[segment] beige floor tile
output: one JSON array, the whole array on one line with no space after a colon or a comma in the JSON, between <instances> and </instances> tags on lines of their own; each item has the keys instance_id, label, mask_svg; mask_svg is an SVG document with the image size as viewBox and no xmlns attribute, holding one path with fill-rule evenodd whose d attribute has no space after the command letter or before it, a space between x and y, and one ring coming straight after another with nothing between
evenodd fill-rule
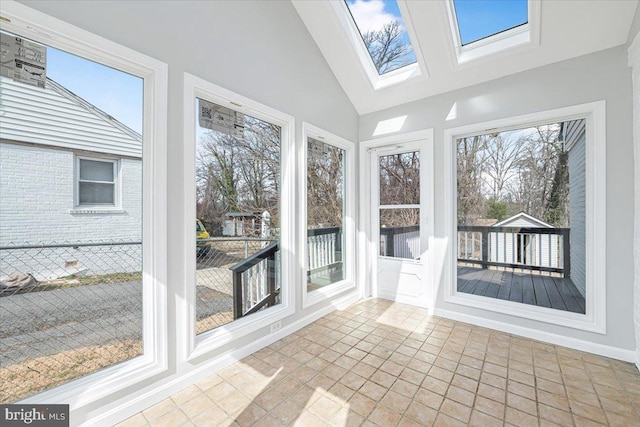
<instances>
[{"instance_id":1,"label":"beige floor tile","mask_svg":"<svg viewBox=\"0 0 640 427\"><path fill-rule=\"evenodd\" d=\"M391 388L391 390L409 398L413 398L417 391L419 387L416 385L401 379L397 379Z\"/></svg>"},{"instance_id":2,"label":"beige floor tile","mask_svg":"<svg viewBox=\"0 0 640 427\"><path fill-rule=\"evenodd\" d=\"M440 413L437 417L433 427L463 427L468 426L468 423L459 420L443 413Z\"/></svg>"},{"instance_id":3,"label":"beige floor tile","mask_svg":"<svg viewBox=\"0 0 640 427\"><path fill-rule=\"evenodd\" d=\"M180 409L176 409L159 417L151 421L150 423L152 427L172 427L179 426L190 420Z\"/></svg>"},{"instance_id":4,"label":"beige floor tile","mask_svg":"<svg viewBox=\"0 0 640 427\"><path fill-rule=\"evenodd\" d=\"M319 427L326 426L327 422L323 420L313 413L305 409L299 416L291 425L297 427Z\"/></svg>"},{"instance_id":5,"label":"beige floor tile","mask_svg":"<svg viewBox=\"0 0 640 427\"><path fill-rule=\"evenodd\" d=\"M145 410L142 413L147 420L152 421L176 409L177 407L175 403L172 399L166 399L156 404Z\"/></svg>"},{"instance_id":6,"label":"beige floor tile","mask_svg":"<svg viewBox=\"0 0 640 427\"><path fill-rule=\"evenodd\" d=\"M469 426L474 427L499 427L503 426L503 422L500 420L477 410L473 410L469 422Z\"/></svg>"},{"instance_id":7,"label":"beige floor tile","mask_svg":"<svg viewBox=\"0 0 640 427\"><path fill-rule=\"evenodd\" d=\"M563 411L551 406L540 404L538 408L540 417L540 418L549 421L551 421L559 425L569 427L573 426L573 419L572 415L568 412Z\"/></svg>"},{"instance_id":8,"label":"beige floor tile","mask_svg":"<svg viewBox=\"0 0 640 427\"><path fill-rule=\"evenodd\" d=\"M537 417L537 406L536 401L521 396L513 393L508 392L507 395L507 406L514 408L532 415Z\"/></svg>"},{"instance_id":9,"label":"beige floor tile","mask_svg":"<svg viewBox=\"0 0 640 427\"><path fill-rule=\"evenodd\" d=\"M235 390L230 393L226 395L221 398L214 400L229 416L234 417L247 407L251 402L251 400L239 392Z\"/></svg>"},{"instance_id":10,"label":"beige floor tile","mask_svg":"<svg viewBox=\"0 0 640 427\"><path fill-rule=\"evenodd\" d=\"M180 405L179 404L180 408L190 419L195 417L201 413L215 405L215 404L206 394L200 394L195 397L187 402Z\"/></svg>"},{"instance_id":11,"label":"beige floor tile","mask_svg":"<svg viewBox=\"0 0 640 427\"><path fill-rule=\"evenodd\" d=\"M376 401L364 395L356 392L348 402L349 408L358 414L366 418L372 412L376 405Z\"/></svg>"},{"instance_id":12,"label":"beige floor tile","mask_svg":"<svg viewBox=\"0 0 640 427\"><path fill-rule=\"evenodd\" d=\"M394 426L398 424L401 418L400 414L394 411L389 408L382 406L377 406L369 416L368 420L376 424L376 425L384 427L389 426Z\"/></svg>"},{"instance_id":13,"label":"beige floor tile","mask_svg":"<svg viewBox=\"0 0 640 427\"><path fill-rule=\"evenodd\" d=\"M438 411L427 406L414 400L409 406L404 415L410 418L425 425L432 425L438 415Z\"/></svg>"},{"instance_id":14,"label":"beige floor tile","mask_svg":"<svg viewBox=\"0 0 640 427\"><path fill-rule=\"evenodd\" d=\"M467 406L452 400L444 398L445 399L439 411L463 422L468 422L471 412L471 408Z\"/></svg>"},{"instance_id":15,"label":"beige floor tile","mask_svg":"<svg viewBox=\"0 0 640 427\"><path fill-rule=\"evenodd\" d=\"M543 404L557 408L566 412L570 411L569 401L567 398L554 394L546 392L542 390L537 390L537 398L538 402Z\"/></svg>"},{"instance_id":16,"label":"beige floor tile","mask_svg":"<svg viewBox=\"0 0 640 427\"><path fill-rule=\"evenodd\" d=\"M519 427L584 426L600 425L625 426L640 425L640 376L634 365L441 318L427 316L424 310L387 301L371 299L329 315L180 392L121 423L121 427L150 425L191 426L330 426L339 427L362 426L485 426L502 425Z\"/></svg>"},{"instance_id":17,"label":"beige floor tile","mask_svg":"<svg viewBox=\"0 0 640 427\"><path fill-rule=\"evenodd\" d=\"M607 420L605 415L601 408L573 401L570 401L570 407L572 413L579 416L602 424L606 424Z\"/></svg>"},{"instance_id":18,"label":"beige floor tile","mask_svg":"<svg viewBox=\"0 0 640 427\"><path fill-rule=\"evenodd\" d=\"M148 421L144 417L141 412L131 417L116 425L116 427L144 427L149 425Z\"/></svg>"},{"instance_id":19,"label":"beige floor tile","mask_svg":"<svg viewBox=\"0 0 640 427\"><path fill-rule=\"evenodd\" d=\"M388 408L402 415L411 402L411 399L393 391L390 391L381 399L379 404Z\"/></svg>"},{"instance_id":20,"label":"beige floor tile","mask_svg":"<svg viewBox=\"0 0 640 427\"><path fill-rule=\"evenodd\" d=\"M387 393L387 389L381 386L370 381L368 381L360 388L359 393L360 393L374 400L374 401L378 401Z\"/></svg>"},{"instance_id":21,"label":"beige floor tile","mask_svg":"<svg viewBox=\"0 0 640 427\"><path fill-rule=\"evenodd\" d=\"M506 422L519 427L534 427L538 426L538 417L534 416L511 407L507 407L506 412L505 422Z\"/></svg>"},{"instance_id":22,"label":"beige floor tile","mask_svg":"<svg viewBox=\"0 0 640 427\"><path fill-rule=\"evenodd\" d=\"M222 410L221 408L214 404L213 404L207 409L196 416L190 418L196 426L204 426L217 425L221 424L226 420L230 419L227 413Z\"/></svg>"},{"instance_id":23,"label":"beige floor tile","mask_svg":"<svg viewBox=\"0 0 640 427\"><path fill-rule=\"evenodd\" d=\"M495 418L502 420L504 419L505 405L501 403L495 401L481 396L477 396L475 402L474 408Z\"/></svg>"},{"instance_id":24,"label":"beige floor tile","mask_svg":"<svg viewBox=\"0 0 640 427\"><path fill-rule=\"evenodd\" d=\"M288 425L297 419L304 408L300 408L295 404L285 399L268 414L276 419L280 424Z\"/></svg>"}]
</instances>

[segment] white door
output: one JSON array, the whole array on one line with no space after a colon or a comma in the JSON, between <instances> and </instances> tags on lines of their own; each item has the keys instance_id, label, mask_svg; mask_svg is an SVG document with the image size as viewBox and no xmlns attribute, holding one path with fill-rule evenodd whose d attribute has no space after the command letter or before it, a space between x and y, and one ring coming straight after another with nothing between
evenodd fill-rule
<instances>
[{"instance_id":1,"label":"white door","mask_svg":"<svg viewBox=\"0 0 640 427\"><path fill-rule=\"evenodd\" d=\"M428 252L428 244L431 232L430 220L432 190L429 182L432 176L431 142L424 140L370 148L371 194L371 237L376 244L376 252L372 263L373 295L382 298L423 307L429 307L431 295L431 276Z\"/></svg>"}]
</instances>

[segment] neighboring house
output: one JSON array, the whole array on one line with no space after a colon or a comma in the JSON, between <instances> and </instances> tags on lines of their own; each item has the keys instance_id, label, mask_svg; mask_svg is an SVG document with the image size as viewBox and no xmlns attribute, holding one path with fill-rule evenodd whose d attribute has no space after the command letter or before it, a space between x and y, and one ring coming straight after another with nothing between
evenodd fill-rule
<instances>
[{"instance_id":1,"label":"neighboring house","mask_svg":"<svg viewBox=\"0 0 640 427\"><path fill-rule=\"evenodd\" d=\"M563 123L561 130L562 136L565 142L565 149L569 154L568 158L569 176L569 210L571 271L571 277L572 281L583 296L585 296L586 286L586 153L585 149L586 139L586 121L582 119Z\"/></svg>"},{"instance_id":2,"label":"neighboring house","mask_svg":"<svg viewBox=\"0 0 640 427\"><path fill-rule=\"evenodd\" d=\"M44 90L2 77L0 81L1 98L0 107L0 170L0 246L9 246L34 244L45 245L76 242L116 242L141 241L142 190L142 139L140 135L52 80L48 79ZM17 271L43 277L53 277L62 275L73 269L84 270L92 264L104 264L102 270L119 262L92 255L90 248L75 248L59 249L57 255L48 256L48 261L17 256L13 257L5 251L0 251L0 278ZM139 270L140 257L130 256L126 264L129 269Z\"/></svg>"},{"instance_id":3,"label":"neighboring house","mask_svg":"<svg viewBox=\"0 0 640 427\"><path fill-rule=\"evenodd\" d=\"M490 261L513 264L522 264L546 267L559 268L561 264L560 259L559 236L554 234L532 234L518 233L490 232ZM554 228L553 226L524 212L521 212L491 226L496 227L537 228Z\"/></svg>"}]
</instances>

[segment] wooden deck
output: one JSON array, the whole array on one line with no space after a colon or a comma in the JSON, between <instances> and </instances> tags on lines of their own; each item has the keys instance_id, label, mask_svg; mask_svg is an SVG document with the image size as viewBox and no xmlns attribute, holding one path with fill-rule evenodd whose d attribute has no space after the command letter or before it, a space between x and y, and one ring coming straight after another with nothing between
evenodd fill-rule
<instances>
[{"instance_id":1,"label":"wooden deck","mask_svg":"<svg viewBox=\"0 0 640 427\"><path fill-rule=\"evenodd\" d=\"M546 275L524 273L491 269L483 269L474 267L458 266L458 277L457 290L460 292L500 299L585 314L585 299L579 292L571 279Z\"/></svg>"}]
</instances>

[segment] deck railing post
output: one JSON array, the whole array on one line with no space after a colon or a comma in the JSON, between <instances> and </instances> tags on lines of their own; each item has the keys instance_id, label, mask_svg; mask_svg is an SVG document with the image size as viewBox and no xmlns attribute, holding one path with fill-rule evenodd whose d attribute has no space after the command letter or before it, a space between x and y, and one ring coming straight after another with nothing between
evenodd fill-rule
<instances>
[{"instance_id":1,"label":"deck railing post","mask_svg":"<svg viewBox=\"0 0 640 427\"><path fill-rule=\"evenodd\" d=\"M487 228L483 228L482 231L482 255L481 259L482 263L482 267L483 269L487 269L488 268L489 256L489 245L488 247L489 232Z\"/></svg>"},{"instance_id":2,"label":"deck railing post","mask_svg":"<svg viewBox=\"0 0 640 427\"><path fill-rule=\"evenodd\" d=\"M570 228L566 228L562 230L563 252L563 273L565 278L571 278L570 245Z\"/></svg>"},{"instance_id":3,"label":"deck railing post","mask_svg":"<svg viewBox=\"0 0 640 427\"><path fill-rule=\"evenodd\" d=\"M234 271L233 274L233 307L234 319L238 319L243 316L243 302L242 279L242 272Z\"/></svg>"},{"instance_id":4,"label":"deck railing post","mask_svg":"<svg viewBox=\"0 0 640 427\"><path fill-rule=\"evenodd\" d=\"M386 251L385 255L389 257L393 257L395 255L394 244L394 230L393 228L389 228L385 233L386 237Z\"/></svg>"},{"instance_id":5,"label":"deck railing post","mask_svg":"<svg viewBox=\"0 0 640 427\"><path fill-rule=\"evenodd\" d=\"M267 259L267 282L268 298L267 307L275 305L276 291L276 267L275 263L276 259L275 252L273 252Z\"/></svg>"}]
</instances>

